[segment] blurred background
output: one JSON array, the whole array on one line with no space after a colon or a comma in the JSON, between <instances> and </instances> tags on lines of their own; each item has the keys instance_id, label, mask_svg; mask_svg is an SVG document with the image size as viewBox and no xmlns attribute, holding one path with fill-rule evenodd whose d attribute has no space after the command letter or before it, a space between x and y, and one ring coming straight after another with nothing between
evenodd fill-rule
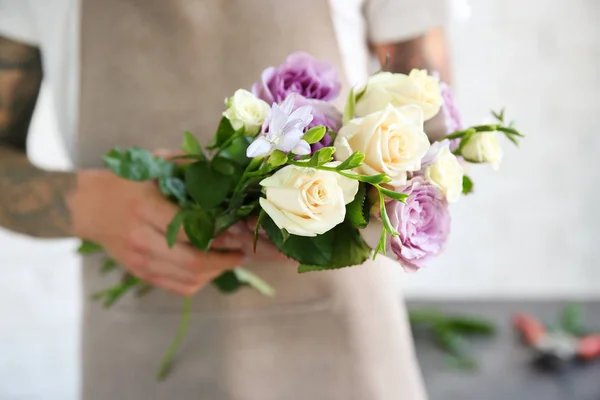
<instances>
[{"instance_id":1,"label":"blurred background","mask_svg":"<svg viewBox=\"0 0 600 400\"><path fill-rule=\"evenodd\" d=\"M596 165L600 148L600 73L600 0L479 0L470 3L470 19L454 19L449 26L457 98L466 124L480 123L489 116L489 107L496 109L506 106L508 115L527 136L518 150L506 141L504 162L499 171L483 166L473 168L471 174L475 184L475 194L453 205L453 235L447 251L426 269L403 278L403 291L410 300L434 299L442 302L457 299L479 302L488 299L600 299L600 269L596 266L600 248L595 242L600 236L600 209L597 202L600 186L600 168ZM35 241L0 230L0 264L3 274L0 284L0 399L52 399L75 400L78 382L78 317L81 304L76 241ZM48 88L43 89L34 120L31 142L32 157L38 164L52 168L69 168L58 138Z\"/></svg>"}]
</instances>

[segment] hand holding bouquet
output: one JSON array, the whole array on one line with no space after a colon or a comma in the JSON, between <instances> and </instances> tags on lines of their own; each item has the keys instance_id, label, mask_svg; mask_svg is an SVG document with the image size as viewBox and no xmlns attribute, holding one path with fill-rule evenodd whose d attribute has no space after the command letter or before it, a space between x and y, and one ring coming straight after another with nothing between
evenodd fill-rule
<instances>
[{"instance_id":1,"label":"hand holding bouquet","mask_svg":"<svg viewBox=\"0 0 600 400\"><path fill-rule=\"evenodd\" d=\"M488 163L497 168L503 155L497 137L499 132L514 142L522 135L511 126L505 125L503 113L494 114L498 124L475 126L464 130L448 88L425 71L413 70L409 75L381 72L374 75L361 87L351 90L343 115L330 102L339 95L340 87L336 70L302 52L290 55L283 65L266 69L251 91L240 89L226 100L222 119L211 143L204 147L187 131L181 147L185 155L166 160L140 148L114 149L105 156L106 166L120 177L136 181L157 180L162 193L181 208L167 228L166 241L172 247L182 227L193 246L204 251L209 250L218 236L242 221L255 217L254 246L262 231L281 253L298 262L298 273L336 269L360 264L380 253L393 257L407 270L417 270L444 249L450 230L450 217L448 205L471 191L473 184L464 173L465 163ZM245 284L271 296L275 291L257 276L240 267L225 273L213 281L222 291L233 291ZM97 295L109 306L130 289L145 287L144 281L127 274L121 284ZM424 122L438 114L441 108L448 132L444 139L431 143L424 131ZM378 230L374 241L363 232ZM166 372L170 359L168 355L161 371ZM93 244L86 243L83 250L96 248Z\"/></svg>"}]
</instances>

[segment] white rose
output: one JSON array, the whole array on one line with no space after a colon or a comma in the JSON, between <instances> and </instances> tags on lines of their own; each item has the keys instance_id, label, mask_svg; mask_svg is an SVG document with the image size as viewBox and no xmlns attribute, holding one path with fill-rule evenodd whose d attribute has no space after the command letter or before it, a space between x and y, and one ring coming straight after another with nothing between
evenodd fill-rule
<instances>
[{"instance_id":1,"label":"white rose","mask_svg":"<svg viewBox=\"0 0 600 400\"><path fill-rule=\"evenodd\" d=\"M503 152L497 136L497 132L480 132L474 134L467 142L461 150L461 154L468 162L483 163L489 163L496 171L499 167L503 156Z\"/></svg>"},{"instance_id":2,"label":"white rose","mask_svg":"<svg viewBox=\"0 0 600 400\"><path fill-rule=\"evenodd\" d=\"M424 175L427 181L437 187L450 203L454 202L458 200L462 192L464 170L455 155L451 153L447 144L438 152L436 162L424 168Z\"/></svg>"},{"instance_id":3,"label":"white rose","mask_svg":"<svg viewBox=\"0 0 600 400\"><path fill-rule=\"evenodd\" d=\"M387 104L384 110L359 118L350 121L340 129L334 144L336 151L336 158L341 161L347 158L354 152L358 151L365 154L364 163L355 170L360 173L367 175L374 175L384 173L393 180L388 184L395 187L406 185L408 171L418 171L421 167L421 159L426 153L430 146L428 138L423 130L423 114L421 108L414 105L397 108Z\"/></svg>"},{"instance_id":4,"label":"white rose","mask_svg":"<svg viewBox=\"0 0 600 400\"><path fill-rule=\"evenodd\" d=\"M357 103L355 109L356 116L361 117L382 110L389 104L398 107L414 104L423 110L424 119L428 120L435 116L439 111L442 104L442 100L438 78L428 75L426 70L421 70L413 69L409 75L387 72L383 72L376 74L369 78L366 84L366 90Z\"/></svg>"},{"instance_id":5,"label":"white rose","mask_svg":"<svg viewBox=\"0 0 600 400\"><path fill-rule=\"evenodd\" d=\"M358 181L346 178L334 172L313 169L288 165L260 182L264 189L267 198L260 198L260 204L263 209L280 229L285 229L291 234L302 236L314 236L327 232L344 220L346 210L345 205L353 200L358 190ZM339 163L330 163L327 165L336 165Z\"/></svg>"},{"instance_id":6,"label":"white rose","mask_svg":"<svg viewBox=\"0 0 600 400\"><path fill-rule=\"evenodd\" d=\"M265 119L269 115L270 108L268 104L262 100L258 98L248 91L239 88L234 95L226 100L227 110L222 114L228 119L235 130L240 130L243 126L245 129L245 134L249 136L253 136L257 134L261 128Z\"/></svg>"}]
</instances>

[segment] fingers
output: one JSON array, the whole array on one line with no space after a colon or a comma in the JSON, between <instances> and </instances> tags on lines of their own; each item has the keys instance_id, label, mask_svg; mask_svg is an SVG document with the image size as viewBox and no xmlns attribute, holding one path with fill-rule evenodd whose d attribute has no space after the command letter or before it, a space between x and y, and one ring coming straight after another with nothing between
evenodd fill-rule
<instances>
[{"instance_id":1,"label":"fingers","mask_svg":"<svg viewBox=\"0 0 600 400\"><path fill-rule=\"evenodd\" d=\"M166 232L168 226L176 214L179 212L180 208L156 193L153 193L146 198L145 198L139 208L139 216L143 221L148 223L164 235ZM178 232L177 240L181 242L190 242L182 227Z\"/></svg>"}]
</instances>

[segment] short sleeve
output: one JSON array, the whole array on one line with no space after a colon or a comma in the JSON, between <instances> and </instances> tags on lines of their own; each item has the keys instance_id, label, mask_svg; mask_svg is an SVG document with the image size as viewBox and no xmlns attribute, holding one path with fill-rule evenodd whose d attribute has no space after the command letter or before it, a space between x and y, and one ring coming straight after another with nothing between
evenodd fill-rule
<instances>
[{"instance_id":1,"label":"short sleeve","mask_svg":"<svg viewBox=\"0 0 600 400\"><path fill-rule=\"evenodd\" d=\"M37 34L35 23L31 10L29 1L25 0L0 0L0 35L8 37L15 40L24 42L34 45L39 45L39 38Z\"/></svg>"},{"instance_id":2,"label":"short sleeve","mask_svg":"<svg viewBox=\"0 0 600 400\"><path fill-rule=\"evenodd\" d=\"M433 28L440 27L446 24L448 11L447 0L366 0L365 7L365 15L367 22L369 40L373 43L392 43L412 38L423 34Z\"/></svg>"}]
</instances>

